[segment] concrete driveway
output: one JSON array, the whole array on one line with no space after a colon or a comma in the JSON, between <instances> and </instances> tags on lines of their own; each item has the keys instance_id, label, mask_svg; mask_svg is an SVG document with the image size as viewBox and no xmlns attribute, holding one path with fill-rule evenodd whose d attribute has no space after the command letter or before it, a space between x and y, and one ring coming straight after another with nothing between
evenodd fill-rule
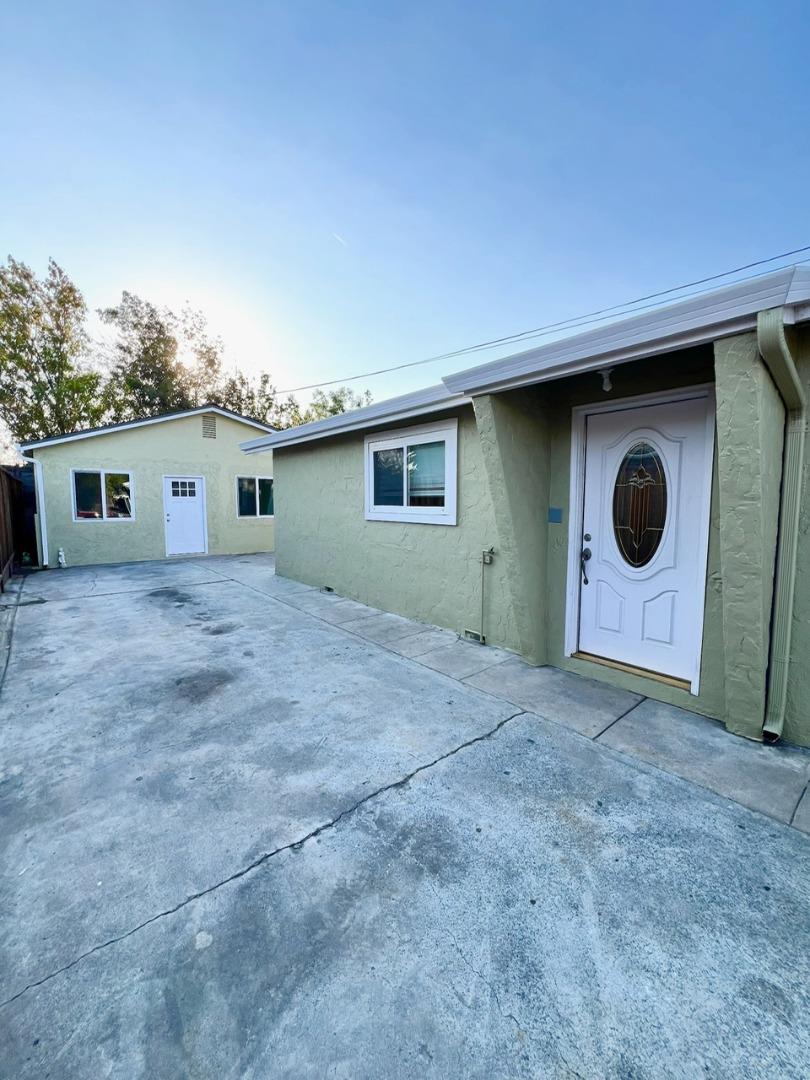
<instances>
[{"instance_id":1,"label":"concrete driveway","mask_svg":"<svg viewBox=\"0 0 810 1080\"><path fill-rule=\"evenodd\" d=\"M810 1072L810 839L798 832L326 622L314 592L275 576L267 556L54 571L26 581L0 706L3 872L0 896L0 1078L30 1078L344 1078L350 1080L505 1078L806 1077Z\"/></svg>"}]
</instances>

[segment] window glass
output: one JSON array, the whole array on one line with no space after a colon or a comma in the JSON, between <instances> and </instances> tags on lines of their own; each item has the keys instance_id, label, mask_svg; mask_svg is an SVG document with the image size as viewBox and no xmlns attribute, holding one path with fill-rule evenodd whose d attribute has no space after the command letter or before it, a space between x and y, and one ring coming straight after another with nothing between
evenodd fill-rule
<instances>
[{"instance_id":1,"label":"window glass","mask_svg":"<svg viewBox=\"0 0 810 1080\"><path fill-rule=\"evenodd\" d=\"M445 502L445 442L444 440L408 447L407 455L408 465L408 506L443 507Z\"/></svg>"},{"instance_id":2,"label":"window glass","mask_svg":"<svg viewBox=\"0 0 810 1080\"><path fill-rule=\"evenodd\" d=\"M239 516L255 516L257 508L256 495L256 480L252 477L238 477L238 512Z\"/></svg>"},{"instance_id":3,"label":"window glass","mask_svg":"<svg viewBox=\"0 0 810 1080\"><path fill-rule=\"evenodd\" d=\"M662 540L667 511L667 483L662 461L653 447L648 442L639 442L630 448L620 466L614 488L613 505L613 524L616 541L623 558L630 566L639 568L648 564L654 556Z\"/></svg>"},{"instance_id":4,"label":"window glass","mask_svg":"<svg viewBox=\"0 0 810 1080\"><path fill-rule=\"evenodd\" d=\"M403 461L404 455L401 447L391 449L375 451L373 455L373 467L374 505L381 506L403 506Z\"/></svg>"},{"instance_id":5,"label":"window glass","mask_svg":"<svg viewBox=\"0 0 810 1080\"><path fill-rule=\"evenodd\" d=\"M130 481L129 473L105 473L106 514L107 518L128 518L132 517L131 508Z\"/></svg>"},{"instance_id":6,"label":"window glass","mask_svg":"<svg viewBox=\"0 0 810 1080\"><path fill-rule=\"evenodd\" d=\"M74 477L74 482L76 513L77 518L84 519L100 519L103 515L101 491L101 474L97 472L75 472Z\"/></svg>"},{"instance_id":7,"label":"window glass","mask_svg":"<svg viewBox=\"0 0 810 1080\"><path fill-rule=\"evenodd\" d=\"M264 516L272 516L274 512L273 501L273 480L269 478L258 478L258 485L259 509L259 515Z\"/></svg>"}]
</instances>

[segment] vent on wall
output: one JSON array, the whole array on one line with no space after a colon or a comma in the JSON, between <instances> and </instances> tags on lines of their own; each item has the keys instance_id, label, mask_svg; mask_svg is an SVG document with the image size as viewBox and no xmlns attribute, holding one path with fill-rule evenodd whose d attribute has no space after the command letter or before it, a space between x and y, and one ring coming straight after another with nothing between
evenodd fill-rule
<instances>
[{"instance_id":1,"label":"vent on wall","mask_svg":"<svg viewBox=\"0 0 810 1080\"><path fill-rule=\"evenodd\" d=\"M202 436L205 438L217 438L216 414L204 414L202 417Z\"/></svg>"}]
</instances>

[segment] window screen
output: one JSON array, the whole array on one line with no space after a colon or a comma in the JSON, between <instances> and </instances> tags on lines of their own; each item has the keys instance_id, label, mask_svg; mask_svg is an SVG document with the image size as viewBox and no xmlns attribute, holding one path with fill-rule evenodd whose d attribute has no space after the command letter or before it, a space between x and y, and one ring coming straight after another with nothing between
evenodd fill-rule
<instances>
[{"instance_id":1,"label":"window screen","mask_svg":"<svg viewBox=\"0 0 810 1080\"><path fill-rule=\"evenodd\" d=\"M260 516L272 516L274 513L273 498L273 480L270 478L258 478L259 505L258 510Z\"/></svg>"},{"instance_id":2,"label":"window screen","mask_svg":"<svg viewBox=\"0 0 810 1080\"><path fill-rule=\"evenodd\" d=\"M445 442L442 440L408 447L408 506L443 507L445 499Z\"/></svg>"},{"instance_id":3,"label":"window screen","mask_svg":"<svg viewBox=\"0 0 810 1080\"><path fill-rule=\"evenodd\" d=\"M128 473L105 473L106 517L111 518L128 518L132 517L130 490L130 478Z\"/></svg>"}]
</instances>

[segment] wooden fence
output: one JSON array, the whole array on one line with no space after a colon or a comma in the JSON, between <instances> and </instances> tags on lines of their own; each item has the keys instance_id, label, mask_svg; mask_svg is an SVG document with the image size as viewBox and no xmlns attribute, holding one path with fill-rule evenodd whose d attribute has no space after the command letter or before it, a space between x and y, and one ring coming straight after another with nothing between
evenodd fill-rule
<instances>
[{"instance_id":1,"label":"wooden fence","mask_svg":"<svg viewBox=\"0 0 810 1080\"><path fill-rule=\"evenodd\" d=\"M15 539L14 516L16 509L21 505L22 491L22 484L20 480L13 476L4 469L0 467L0 592L4 591L6 583L12 572L15 558Z\"/></svg>"}]
</instances>

